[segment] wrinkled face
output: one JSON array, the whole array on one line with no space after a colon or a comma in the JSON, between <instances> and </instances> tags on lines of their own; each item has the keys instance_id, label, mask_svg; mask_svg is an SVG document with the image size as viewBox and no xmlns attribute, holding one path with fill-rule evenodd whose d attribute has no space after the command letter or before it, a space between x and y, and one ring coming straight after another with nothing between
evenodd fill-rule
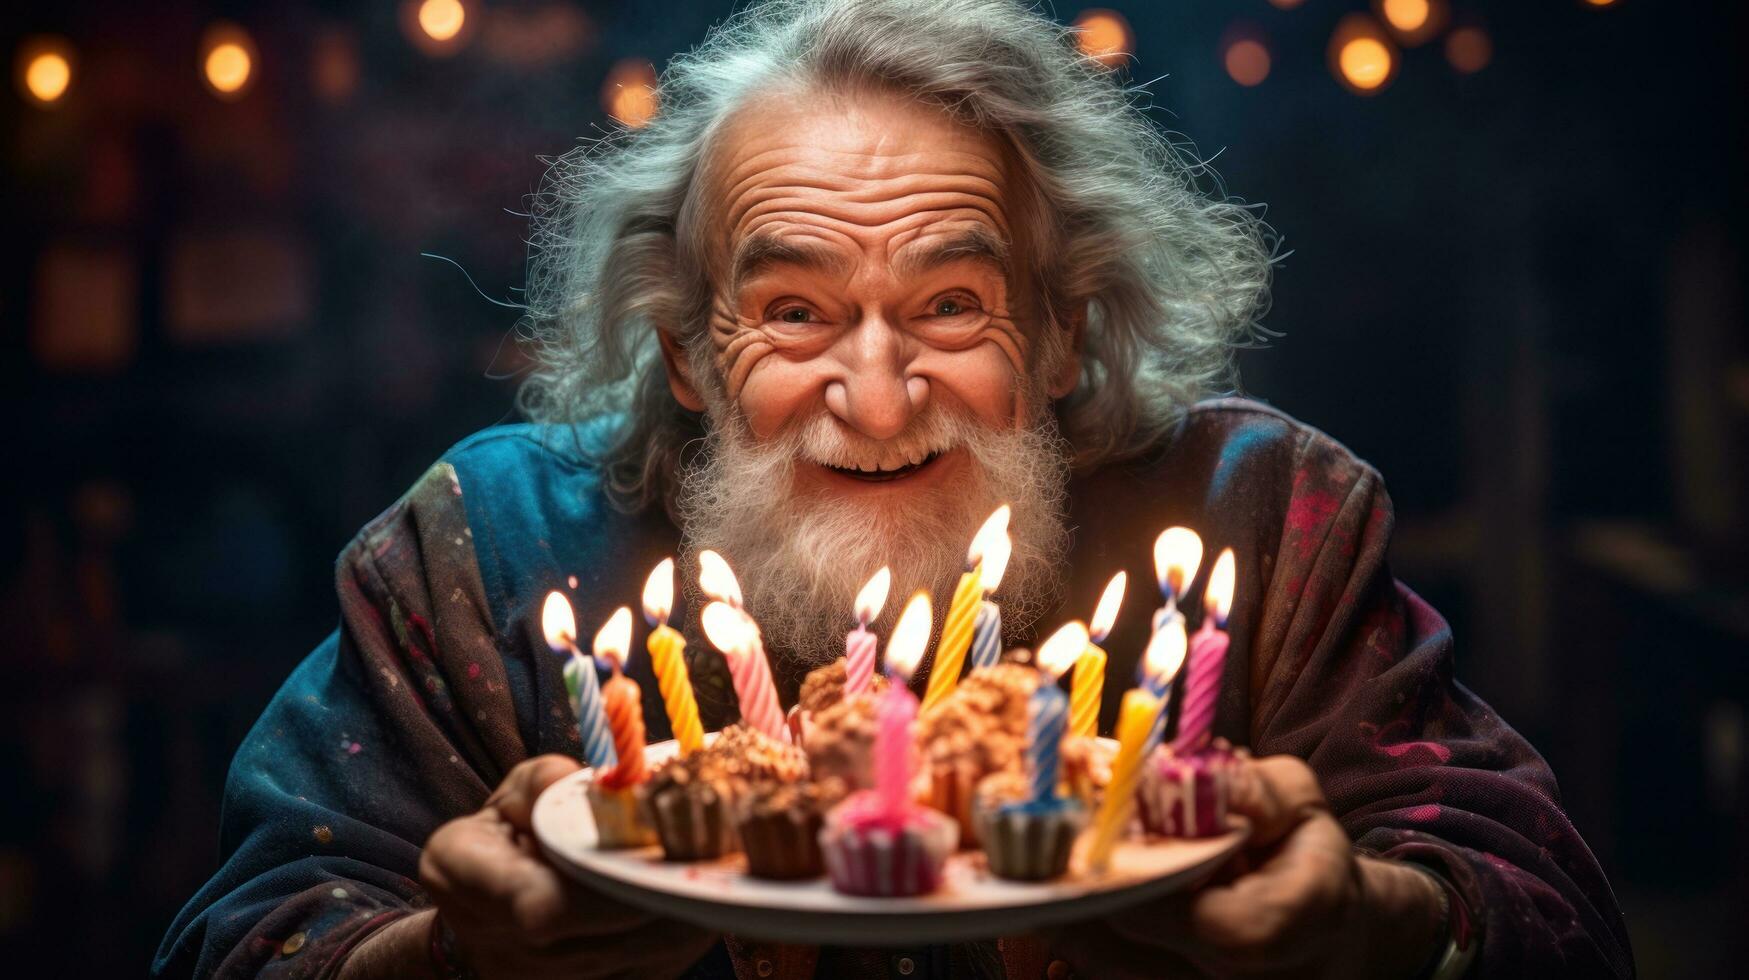
<instances>
[{"instance_id":1,"label":"wrinkled face","mask_svg":"<svg viewBox=\"0 0 1749 980\"><path fill-rule=\"evenodd\" d=\"M1053 361L1062 384L1073 385L1075 365L1062 343L1045 344L1010 282L1016 226L1004 156L996 142L919 104L877 95L766 98L738 112L719 135L700 187L709 197L713 300L704 345L688 353L662 335L672 388L680 401L713 417L708 449L685 474L679 501L688 562L701 547L719 550L734 564L769 646L804 663L822 663L843 649L843 622L856 591L877 567L890 566L897 596L919 587L945 597L964 565L972 534L999 502L1011 504L1013 549L1002 590L1006 621L1022 626L1054 587L1065 536L1061 506L1067 459L1047 406L1062 385L1046 380L1040 361Z\"/></svg>"},{"instance_id":2,"label":"wrinkled face","mask_svg":"<svg viewBox=\"0 0 1749 980\"><path fill-rule=\"evenodd\" d=\"M877 94L846 96L817 95L766 100L738 112L716 142L711 184L719 197L713 232L722 243L709 334L721 387L757 441L825 414L842 439L829 451L815 452L795 474L798 485L843 495L889 496L952 480L964 453L907 431L916 417L930 408L1000 429L1028 423L1027 376L1034 367L1036 325L1028 324L1009 282L1007 256L1014 238L1005 199L1008 168L995 141L920 104ZM676 389L682 400L699 400L683 381Z\"/></svg>"}]
</instances>

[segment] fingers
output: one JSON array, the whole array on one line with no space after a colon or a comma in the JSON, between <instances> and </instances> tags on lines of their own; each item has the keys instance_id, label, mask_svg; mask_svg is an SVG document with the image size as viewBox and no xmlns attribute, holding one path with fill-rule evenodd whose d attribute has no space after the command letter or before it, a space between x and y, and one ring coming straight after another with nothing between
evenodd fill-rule
<instances>
[{"instance_id":1,"label":"fingers","mask_svg":"<svg viewBox=\"0 0 1749 980\"><path fill-rule=\"evenodd\" d=\"M514 767L488 799L486 805L487 809L496 809L516 830L529 832L535 801L546 788L565 776L578 771L582 766L575 760L558 754L548 754L526 760Z\"/></svg>"},{"instance_id":2,"label":"fingers","mask_svg":"<svg viewBox=\"0 0 1749 980\"><path fill-rule=\"evenodd\" d=\"M1314 773L1304 761L1292 756L1279 755L1241 761L1234 775L1229 802L1232 811L1246 816L1251 822L1251 846L1267 847L1279 841L1314 813L1327 811L1328 804Z\"/></svg>"}]
</instances>

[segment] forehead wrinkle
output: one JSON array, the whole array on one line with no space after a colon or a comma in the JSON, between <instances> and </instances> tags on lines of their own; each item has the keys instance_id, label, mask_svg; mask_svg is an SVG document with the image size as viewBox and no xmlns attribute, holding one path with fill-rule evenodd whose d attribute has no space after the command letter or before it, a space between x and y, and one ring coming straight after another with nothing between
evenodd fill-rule
<instances>
[{"instance_id":1,"label":"forehead wrinkle","mask_svg":"<svg viewBox=\"0 0 1749 980\"><path fill-rule=\"evenodd\" d=\"M776 266L787 266L807 271L820 272L843 276L849 273L852 262L838 250L812 237L789 235L763 227L753 232L736 245L731 263L730 288L738 291L743 284L755 276Z\"/></svg>"},{"instance_id":2,"label":"forehead wrinkle","mask_svg":"<svg viewBox=\"0 0 1749 980\"><path fill-rule=\"evenodd\" d=\"M1007 240L981 226L975 224L963 229L916 239L899 249L890 264L896 276L904 278L915 277L955 261L970 259L991 266L1006 275L1010 250Z\"/></svg>"}]
</instances>

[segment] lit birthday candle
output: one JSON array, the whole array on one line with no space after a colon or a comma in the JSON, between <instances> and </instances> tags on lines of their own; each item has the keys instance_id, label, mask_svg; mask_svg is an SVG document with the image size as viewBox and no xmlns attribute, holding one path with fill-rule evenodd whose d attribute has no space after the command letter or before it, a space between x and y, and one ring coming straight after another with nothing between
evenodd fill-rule
<instances>
[{"instance_id":1,"label":"lit birthday candle","mask_svg":"<svg viewBox=\"0 0 1749 980\"><path fill-rule=\"evenodd\" d=\"M1203 552L1203 544L1197 533L1185 527L1170 527L1159 535L1154 546L1154 563L1158 582L1164 603L1155 613L1150 627L1157 631L1170 616L1182 616L1178 609L1178 601L1198 571Z\"/></svg>"},{"instance_id":2,"label":"lit birthday candle","mask_svg":"<svg viewBox=\"0 0 1749 980\"><path fill-rule=\"evenodd\" d=\"M1102 873L1109 865L1112 851L1130 816L1144 756L1144 749L1160 707L1158 700L1144 689L1133 689L1126 692L1121 707L1117 730L1119 747L1112 764L1111 776L1093 825L1093 835L1087 858L1089 869Z\"/></svg>"},{"instance_id":3,"label":"lit birthday candle","mask_svg":"<svg viewBox=\"0 0 1749 980\"><path fill-rule=\"evenodd\" d=\"M912 767L913 743L911 729L918 710L918 700L906 686L926 646L932 624L931 604L927 593L919 592L911 597L901 614L887 645L886 666L889 683L878 709L874 758L876 791L882 811L890 816L900 814L906 807Z\"/></svg>"},{"instance_id":4,"label":"lit birthday candle","mask_svg":"<svg viewBox=\"0 0 1749 980\"><path fill-rule=\"evenodd\" d=\"M726 646L712 635L712 640L725 655L743 718L749 725L776 739L786 740L788 733L758 626L742 605L742 595L736 578L725 560L714 551L704 550L699 555L701 588L720 608L715 618L720 628L729 631L723 638L731 644ZM731 627L730 619L738 619L739 623Z\"/></svg>"},{"instance_id":5,"label":"lit birthday candle","mask_svg":"<svg viewBox=\"0 0 1749 980\"><path fill-rule=\"evenodd\" d=\"M865 585L855 598L854 609L858 626L846 635L846 672L844 696L850 698L867 692L871 686L877 651L877 638L868 628L869 624L880 615L889 591L891 578L890 570L883 566Z\"/></svg>"},{"instance_id":6,"label":"lit birthday candle","mask_svg":"<svg viewBox=\"0 0 1749 980\"><path fill-rule=\"evenodd\" d=\"M551 591L545 602L542 618L543 631L548 645L557 653L569 653L570 658L563 668L563 679L576 714L581 748L584 760L598 771L613 767L618 760L603 709L595 662L581 652L576 643L576 626L572 606L561 592ZM630 610L622 607L609 621L609 627L624 615L624 625L629 643ZM600 647L602 637L598 634L595 646Z\"/></svg>"},{"instance_id":7,"label":"lit birthday candle","mask_svg":"<svg viewBox=\"0 0 1749 980\"><path fill-rule=\"evenodd\" d=\"M999 662L1002 650L1002 620L999 606L990 598L999 587L1012 550L1011 538L1005 533L995 538L979 563L979 582L983 597L976 616L971 647L971 664L973 670L993 667Z\"/></svg>"},{"instance_id":8,"label":"lit birthday candle","mask_svg":"<svg viewBox=\"0 0 1749 980\"><path fill-rule=\"evenodd\" d=\"M1061 745L1068 723L1069 701L1057 683L1059 677L1090 646L1087 627L1078 621L1073 621L1058 629L1039 649L1035 662L1041 676L1029 704L1028 747L1028 770L1031 782L1031 798L1036 802L1045 802L1056 798Z\"/></svg>"},{"instance_id":9,"label":"lit birthday candle","mask_svg":"<svg viewBox=\"0 0 1749 980\"><path fill-rule=\"evenodd\" d=\"M1233 598L1236 581L1236 562L1233 549L1223 550L1212 569L1205 592L1205 611L1202 625L1191 642L1180 726L1174 743L1183 752L1194 751L1205 746L1210 739L1220 685L1229 644L1229 635L1224 629Z\"/></svg>"},{"instance_id":10,"label":"lit birthday candle","mask_svg":"<svg viewBox=\"0 0 1749 980\"><path fill-rule=\"evenodd\" d=\"M611 646L597 648L601 655L611 663L613 675L602 688L603 709L610 729L618 762L615 766L602 774L598 782L606 788L620 790L642 782L646 776L645 751L646 734L640 686L623 673L624 662L629 655L630 643L628 630L625 645L616 649Z\"/></svg>"},{"instance_id":11,"label":"lit birthday candle","mask_svg":"<svg viewBox=\"0 0 1749 980\"><path fill-rule=\"evenodd\" d=\"M1075 662L1070 698L1071 711L1070 730L1074 735L1096 736L1108 656L1100 645L1109 634L1121 605L1127 582L1127 572L1120 571L1110 581L1102 594L1088 629L1090 640Z\"/></svg>"},{"instance_id":12,"label":"lit birthday candle","mask_svg":"<svg viewBox=\"0 0 1749 980\"><path fill-rule=\"evenodd\" d=\"M961 577L953 594L943 626L922 704L923 711L930 709L952 692L957 685L971 640L983 593L980 584L982 559L998 536L1005 536L1010 513L1009 505L1004 504L996 509L975 535L968 554L968 570Z\"/></svg>"},{"instance_id":13,"label":"lit birthday candle","mask_svg":"<svg viewBox=\"0 0 1749 980\"><path fill-rule=\"evenodd\" d=\"M667 623L672 610L674 561L669 557L660 562L647 579L642 596L645 618L653 628L646 643L662 699L681 757L689 755L703 745L703 730L684 655L685 639Z\"/></svg>"},{"instance_id":14,"label":"lit birthday candle","mask_svg":"<svg viewBox=\"0 0 1749 980\"><path fill-rule=\"evenodd\" d=\"M1187 641L1182 617L1174 617L1152 635L1144 657L1143 667L1146 678L1144 687L1159 702L1159 710L1144 750L1144 758L1163 741L1168 721L1169 705L1173 682L1185 660Z\"/></svg>"}]
</instances>

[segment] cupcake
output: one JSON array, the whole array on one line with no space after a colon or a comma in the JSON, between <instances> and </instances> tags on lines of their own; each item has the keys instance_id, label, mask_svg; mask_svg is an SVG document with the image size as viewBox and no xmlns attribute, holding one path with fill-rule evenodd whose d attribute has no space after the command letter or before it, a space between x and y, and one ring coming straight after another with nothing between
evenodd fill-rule
<instances>
[{"instance_id":1,"label":"cupcake","mask_svg":"<svg viewBox=\"0 0 1749 980\"><path fill-rule=\"evenodd\" d=\"M1056 797L1046 800L1029 800L1029 781L1018 773L994 773L979 783L974 803L974 817L991 872L999 877L1030 882L1060 877L1066 872L1075 838L1085 824L1087 809L1074 797Z\"/></svg>"},{"instance_id":2,"label":"cupcake","mask_svg":"<svg viewBox=\"0 0 1749 980\"><path fill-rule=\"evenodd\" d=\"M822 713L842 703L848 662L842 656L835 661L809 672L803 680L797 702L786 717L792 733L799 744L806 744ZM885 690L888 679L877 671L872 678L870 692L877 694Z\"/></svg>"},{"instance_id":3,"label":"cupcake","mask_svg":"<svg viewBox=\"0 0 1749 980\"><path fill-rule=\"evenodd\" d=\"M605 777L589 783L586 793L597 834L597 847L601 849L617 849L643 847L657 842L655 832L642 813L638 801L639 784L615 786Z\"/></svg>"},{"instance_id":4,"label":"cupcake","mask_svg":"<svg viewBox=\"0 0 1749 980\"><path fill-rule=\"evenodd\" d=\"M970 673L940 705L920 717L916 734L923 760L918 799L953 818L959 825L961 846L975 847L978 839L972 811L974 792L981 779L996 773L1022 771L1028 704L1037 683L1037 671L1017 664L1001 664Z\"/></svg>"},{"instance_id":5,"label":"cupcake","mask_svg":"<svg viewBox=\"0 0 1749 980\"><path fill-rule=\"evenodd\" d=\"M852 789L867 789L873 786L872 752L878 726L876 701L870 697L837 702L816 715L803 748L806 754L810 773L816 779L835 777L842 780Z\"/></svg>"},{"instance_id":6,"label":"cupcake","mask_svg":"<svg viewBox=\"0 0 1749 980\"><path fill-rule=\"evenodd\" d=\"M1234 763L1232 752L1220 747L1209 747L1179 756L1170 746L1162 745L1145 761L1137 794L1138 807L1144 828L1151 833L1167 836L1193 838L1216 836L1227 831L1227 808Z\"/></svg>"},{"instance_id":7,"label":"cupcake","mask_svg":"<svg viewBox=\"0 0 1749 980\"><path fill-rule=\"evenodd\" d=\"M1061 750L1061 785L1064 792L1080 801L1089 812L1097 810L1111 776L1111 763L1116 753L1117 743L1088 736L1070 736L1064 739Z\"/></svg>"},{"instance_id":8,"label":"cupcake","mask_svg":"<svg viewBox=\"0 0 1749 980\"><path fill-rule=\"evenodd\" d=\"M799 750L741 723L723 729L711 744L685 758L675 758L658 770L639 792L644 817L652 824L668 861L690 861L712 859L739 849L733 807L736 797L751 783L788 784L806 776L806 759Z\"/></svg>"},{"instance_id":9,"label":"cupcake","mask_svg":"<svg viewBox=\"0 0 1749 980\"><path fill-rule=\"evenodd\" d=\"M933 810L908 804L895 812L885 811L872 791L859 791L828 812L818 840L832 887L845 894L880 897L903 897L930 893L940 885L943 867L959 841L957 822Z\"/></svg>"},{"instance_id":10,"label":"cupcake","mask_svg":"<svg viewBox=\"0 0 1749 980\"><path fill-rule=\"evenodd\" d=\"M747 859L749 873L757 877L782 880L814 878L824 873L824 865L819 842L826 812L844 798L846 790L843 781L833 778L818 782L764 782L750 786L737 798L736 807L738 833Z\"/></svg>"}]
</instances>

